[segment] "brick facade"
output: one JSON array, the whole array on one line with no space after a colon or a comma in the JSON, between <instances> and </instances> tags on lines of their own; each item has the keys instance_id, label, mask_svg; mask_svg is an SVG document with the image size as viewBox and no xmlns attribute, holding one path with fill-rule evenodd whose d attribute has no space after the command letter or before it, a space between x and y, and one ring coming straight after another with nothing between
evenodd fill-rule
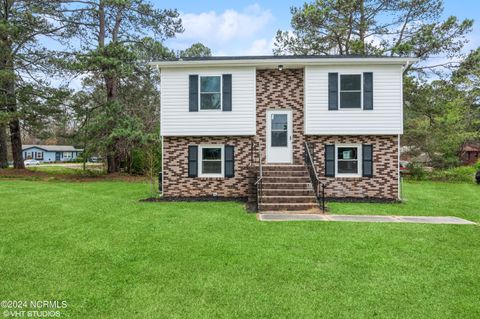
<instances>
[{"instance_id":1,"label":"brick facade","mask_svg":"<svg viewBox=\"0 0 480 319\"><path fill-rule=\"evenodd\" d=\"M163 156L164 169L163 170L163 192L166 197L213 197L215 192L217 197L247 197L248 193L248 168L251 162L251 143L254 137L164 137L163 142L164 149ZM198 145L200 144L226 144L234 146L235 160L235 176L232 178L201 178L203 177L192 178L188 177L188 145Z\"/></svg>"},{"instance_id":2,"label":"brick facade","mask_svg":"<svg viewBox=\"0 0 480 319\"><path fill-rule=\"evenodd\" d=\"M304 74L303 69L286 69L282 71L270 70L256 70L257 135L241 137L164 137L164 179L163 189L165 197L210 197L214 195L226 197L246 197L248 193L248 186L249 168L252 163L251 158L251 142L254 141L261 144L263 152L263 160L265 164L266 140L266 112L270 109L292 109L293 121L293 154L294 164L302 164L304 153L304 141L312 142L314 149L314 159L319 175L326 185L326 196L337 198L369 198L394 200L398 198L398 136L304 136L304 116L303 112L304 102ZM324 176L324 144L342 144L372 144L374 159L373 165L374 171L373 177L343 178L328 178ZM188 178L188 145L197 145L199 144L229 144L235 146L235 178ZM255 157L254 164L258 163Z\"/></svg>"},{"instance_id":3,"label":"brick facade","mask_svg":"<svg viewBox=\"0 0 480 319\"><path fill-rule=\"evenodd\" d=\"M263 154L263 162L265 162L266 138L266 111L274 109L278 110L287 109L292 110L293 133L293 156L294 164L299 164L303 163L304 126L303 122L304 116L303 112L304 98L304 84L303 86L304 74L303 69L287 69L280 71L275 69L273 70L257 70L256 96L257 106L257 141L261 142Z\"/></svg>"},{"instance_id":4,"label":"brick facade","mask_svg":"<svg viewBox=\"0 0 480 319\"><path fill-rule=\"evenodd\" d=\"M398 136L306 136L307 141L313 145L313 158L321 181L325 183L326 187L325 189L326 197L339 198L364 198L387 199L394 200L398 199ZM350 177L346 178L332 177L325 177L325 163L324 159L325 153L324 144L373 144L373 177Z\"/></svg>"}]
</instances>

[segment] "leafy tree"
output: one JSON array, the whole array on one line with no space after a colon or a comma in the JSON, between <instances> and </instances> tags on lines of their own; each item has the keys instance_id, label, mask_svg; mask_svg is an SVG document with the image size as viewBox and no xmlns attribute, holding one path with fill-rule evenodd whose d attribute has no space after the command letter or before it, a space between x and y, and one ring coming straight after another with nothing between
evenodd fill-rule
<instances>
[{"instance_id":1,"label":"leafy tree","mask_svg":"<svg viewBox=\"0 0 480 319\"><path fill-rule=\"evenodd\" d=\"M480 107L480 47L475 50L471 51L467 58L462 62L457 70L453 74L453 79L454 83L458 86L458 88L466 92L467 95L471 101L472 106Z\"/></svg>"},{"instance_id":2,"label":"leafy tree","mask_svg":"<svg viewBox=\"0 0 480 319\"><path fill-rule=\"evenodd\" d=\"M61 1L0 0L0 155L0 166L4 166L6 138L5 130L7 125L9 130L14 164L14 168L24 168L22 156L21 125L22 116L31 113L34 108L37 115L48 116L45 112L39 112L39 106L43 107L42 100L46 97L44 93L47 82L39 80L39 74L49 71L51 53L41 46L39 40L41 38L51 38L60 41L68 36L69 30L66 23L66 10ZM35 105L28 105L30 101L35 101ZM49 93L57 94L50 90Z\"/></svg>"},{"instance_id":3,"label":"leafy tree","mask_svg":"<svg viewBox=\"0 0 480 319\"><path fill-rule=\"evenodd\" d=\"M420 83L414 78L406 77L404 85L405 89L405 132L402 143L414 147L417 151L426 153L432 161L432 165L439 167L453 166L458 164L458 155L464 142L479 138L480 113L478 107L473 107L471 101L467 96L464 91L459 89L451 80L439 80L431 82Z\"/></svg>"},{"instance_id":4,"label":"leafy tree","mask_svg":"<svg viewBox=\"0 0 480 319\"><path fill-rule=\"evenodd\" d=\"M411 56L419 58L424 61L433 55L445 54L450 57L457 56L465 43L465 35L472 30L473 20L468 19L461 21L452 16L443 21L440 20L443 10L443 2L439 0L318 0L311 3L306 3L301 7L291 7L292 18L291 23L293 31L277 31L274 54L338 54L342 55L357 54L368 54L398 56ZM425 69L452 64L447 62L439 65L427 65L416 69Z\"/></svg>"},{"instance_id":5,"label":"leafy tree","mask_svg":"<svg viewBox=\"0 0 480 319\"><path fill-rule=\"evenodd\" d=\"M130 133L125 127L136 127L134 120L125 116L125 109L120 100L120 88L124 80L132 76L136 71L138 56L138 49L142 47L148 47L154 44L154 40L146 35L151 35L160 41L183 31L178 12L174 10L158 10L151 4L142 0L99 0L75 1L68 1L74 7L72 17L77 27L77 34L81 42L81 50L76 54L75 58L69 66L74 70L88 75L91 84L95 84L96 103L95 107L96 113L97 129L101 129L104 143L103 147L106 155L108 172L115 172L120 169L124 155L121 150L125 141L124 137ZM99 92L100 87L104 92Z\"/></svg>"},{"instance_id":6,"label":"leafy tree","mask_svg":"<svg viewBox=\"0 0 480 319\"><path fill-rule=\"evenodd\" d=\"M131 62L132 71L124 75L118 85L118 93L115 105L117 111L113 119L110 108L105 107L106 94L103 79L96 77L87 77L83 82L83 87L81 91L76 93L71 104L74 117L73 121L77 128L76 132L72 137L76 142L83 147L88 155L99 154L106 155L110 142L115 141L115 149L118 165L132 173L144 173L143 167L145 163L144 151L160 144L159 133L159 111L160 103L159 86L160 80L159 73L147 65L146 61L174 58L174 53L156 41L150 40L145 42L144 46L127 45L127 50L139 60ZM162 160L159 155L158 163Z\"/></svg>"},{"instance_id":7,"label":"leafy tree","mask_svg":"<svg viewBox=\"0 0 480 319\"><path fill-rule=\"evenodd\" d=\"M211 51L212 50L201 43L195 43L190 47L184 50L181 50L178 54L180 58L189 57L207 57L212 55Z\"/></svg>"}]
</instances>

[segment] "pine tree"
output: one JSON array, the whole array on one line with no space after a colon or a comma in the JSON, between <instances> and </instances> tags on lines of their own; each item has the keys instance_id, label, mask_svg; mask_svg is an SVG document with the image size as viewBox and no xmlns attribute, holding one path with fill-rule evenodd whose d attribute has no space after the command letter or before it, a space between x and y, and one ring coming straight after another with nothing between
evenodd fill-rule
<instances>
[{"instance_id":1,"label":"pine tree","mask_svg":"<svg viewBox=\"0 0 480 319\"><path fill-rule=\"evenodd\" d=\"M183 31L178 12L174 10L164 10L156 9L152 4L142 0L92 0L90 1L67 1L75 8L72 17L75 22L77 38L81 41L82 45L68 67L74 70L88 75L94 81L101 81L103 93L98 92L101 100L96 107L102 108L103 120L101 125L103 132L107 162L107 171L110 173L119 171L123 156L120 151L122 139L118 136L117 123L128 120L119 116L123 108L119 99L119 90L122 80L134 74L137 57L134 47L148 47L153 41L147 34L152 36L157 40L161 41Z\"/></svg>"}]
</instances>

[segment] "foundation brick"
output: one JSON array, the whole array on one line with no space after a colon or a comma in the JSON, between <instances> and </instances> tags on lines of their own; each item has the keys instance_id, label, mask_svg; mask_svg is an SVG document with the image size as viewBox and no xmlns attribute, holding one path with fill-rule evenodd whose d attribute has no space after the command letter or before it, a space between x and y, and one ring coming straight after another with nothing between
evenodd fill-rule
<instances>
[{"instance_id":1,"label":"foundation brick","mask_svg":"<svg viewBox=\"0 0 480 319\"><path fill-rule=\"evenodd\" d=\"M164 161L163 192L166 197L211 197L215 192L218 196L225 197L248 197L248 185L249 167L251 163L251 143L254 137L164 137ZM198 145L200 144L228 144L234 146L235 160L235 176L231 178L201 178L203 177L192 178L188 177L188 145Z\"/></svg>"},{"instance_id":2,"label":"foundation brick","mask_svg":"<svg viewBox=\"0 0 480 319\"><path fill-rule=\"evenodd\" d=\"M393 200L398 199L398 136L306 136L307 141L313 145L313 156L319 177L326 186L325 191L326 197L341 198L349 197L356 198L366 198L389 199ZM324 144L373 144L373 177L359 177L353 178L325 177L325 163L324 159L325 153Z\"/></svg>"}]
</instances>

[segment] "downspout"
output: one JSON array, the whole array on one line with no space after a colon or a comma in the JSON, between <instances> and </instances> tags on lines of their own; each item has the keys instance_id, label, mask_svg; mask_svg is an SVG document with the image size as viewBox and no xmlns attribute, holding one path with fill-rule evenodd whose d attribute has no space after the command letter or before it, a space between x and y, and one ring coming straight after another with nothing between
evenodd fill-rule
<instances>
[{"instance_id":1,"label":"downspout","mask_svg":"<svg viewBox=\"0 0 480 319\"><path fill-rule=\"evenodd\" d=\"M159 196L161 197L163 196L164 188L164 173L163 175L164 167L164 139L162 135L161 134L161 126L160 129L160 133L159 131L161 142L161 158L162 156L161 163L161 169L159 173L161 174L161 181L160 179L161 186L159 192ZM160 105L159 120L161 125L162 113L161 98L162 94L161 89L161 81L160 84ZM157 72L161 72L159 67L160 66L156 65Z\"/></svg>"},{"instance_id":2,"label":"downspout","mask_svg":"<svg viewBox=\"0 0 480 319\"><path fill-rule=\"evenodd\" d=\"M402 186L403 186L401 173L400 168L400 146L401 148L400 137L401 135L399 134L397 138L398 139L397 144L398 151L397 154L397 165L398 183L398 198L401 202L402 198Z\"/></svg>"},{"instance_id":3,"label":"downspout","mask_svg":"<svg viewBox=\"0 0 480 319\"><path fill-rule=\"evenodd\" d=\"M397 156L397 163L398 185L398 198L401 202L402 198L402 186L403 186L401 173L400 168L400 160L401 144L400 142L401 134L397 134L397 149L398 147ZM402 68L402 72L400 81L401 89L401 106L402 114L401 112L402 126L402 132L404 123L403 118L404 111L403 90L403 76L404 72L408 67L410 63L407 60L405 64Z\"/></svg>"}]
</instances>

